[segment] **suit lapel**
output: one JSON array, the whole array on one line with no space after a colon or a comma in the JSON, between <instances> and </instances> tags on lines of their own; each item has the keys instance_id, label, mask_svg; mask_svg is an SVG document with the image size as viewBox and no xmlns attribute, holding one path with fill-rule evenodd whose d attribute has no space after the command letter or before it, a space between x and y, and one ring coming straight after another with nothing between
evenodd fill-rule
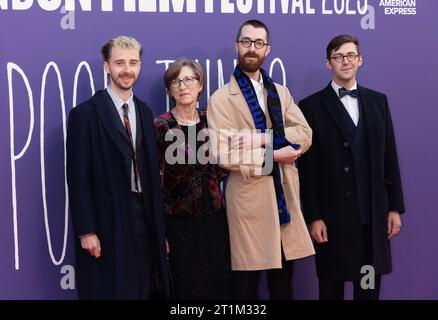
<instances>
[{"instance_id":1,"label":"suit lapel","mask_svg":"<svg viewBox=\"0 0 438 320\"><path fill-rule=\"evenodd\" d=\"M371 186L375 186L379 182L375 180L375 176L373 173L377 171L376 165L380 162L378 161L374 161L373 156L381 154L380 145L376 143L375 134L375 129L372 124L376 124L381 121L379 118L379 111L377 108L377 106L372 98L364 88L358 85L359 93L360 91L361 107L361 116L363 121L363 125L365 129L365 134L367 138L367 145L369 152L369 159L368 157L370 172L370 180ZM372 192L372 201L374 204L374 195Z\"/></svg>"},{"instance_id":2,"label":"suit lapel","mask_svg":"<svg viewBox=\"0 0 438 320\"><path fill-rule=\"evenodd\" d=\"M379 151L373 149L377 145L372 141L375 141L374 134L374 130L375 130L372 126L373 122L375 124L379 122L378 112L377 107L371 97L363 87L358 86L359 92L360 90L361 108L362 113L361 115L363 118L363 124L365 127L366 133L368 140L368 145L371 155Z\"/></svg>"},{"instance_id":3,"label":"suit lapel","mask_svg":"<svg viewBox=\"0 0 438 320\"><path fill-rule=\"evenodd\" d=\"M125 128L122 123L112 100L108 93L106 91L102 91L94 96L93 102L96 106L96 111L104 127L108 134L120 150L125 154L126 149L129 148L129 139L126 132ZM117 128L117 130L113 129Z\"/></svg>"},{"instance_id":4,"label":"suit lapel","mask_svg":"<svg viewBox=\"0 0 438 320\"><path fill-rule=\"evenodd\" d=\"M324 106L332 118L338 128L345 139L350 140L350 136L347 133L344 126L341 116L339 108L342 103L337 95L333 89L330 82L327 87L323 90L322 94L323 98L322 101Z\"/></svg>"},{"instance_id":5,"label":"suit lapel","mask_svg":"<svg viewBox=\"0 0 438 320\"><path fill-rule=\"evenodd\" d=\"M151 155L157 152L151 148L156 148L155 141L155 132L152 130L153 126L152 119L145 114L145 110L147 107L134 96L134 101L136 106L137 114L137 123L141 125L137 125L137 133L136 144L138 148L142 143L145 149L145 156L148 160L147 163L151 163L152 159L151 160Z\"/></svg>"},{"instance_id":6,"label":"suit lapel","mask_svg":"<svg viewBox=\"0 0 438 320\"><path fill-rule=\"evenodd\" d=\"M232 77L231 75L230 84L230 93L233 97L233 101L235 104L237 110L251 127L255 128L255 124L251 113L243 95L237 82L233 75Z\"/></svg>"},{"instance_id":7,"label":"suit lapel","mask_svg":"<svg viewBox=\"0 0 438 320\"><path fill-rule=\"evenodd\" d=\"M143 139L142 128L142 124L141 117L139 111L139 104L136 98L134 96L134 101L136 112L136 124L137 122L136 129L136 149L138 149L141 145Z\"/></svg>"}]
</instances>

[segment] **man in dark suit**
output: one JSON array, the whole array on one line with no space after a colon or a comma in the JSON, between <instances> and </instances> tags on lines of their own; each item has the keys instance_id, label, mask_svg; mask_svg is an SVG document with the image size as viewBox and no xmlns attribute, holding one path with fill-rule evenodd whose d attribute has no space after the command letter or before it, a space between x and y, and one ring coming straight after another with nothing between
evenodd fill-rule
<instances>
[{"instance_id":1,"label":"man in dark suit","mask_svg":"<svg viewBox=\"0 0 438 320\"><path fill-rule=\"evenodd\" d=\"M309 151L300 158L299 167L302 201L307 222L311 225L311 235L316 243L316 263L319 282L319 299L344 299L344 281L353 281L354 289L354 299L379 299L381 275L392 271L389 239L399 233L401 225L400 214L404 212L404 205L396 146L392 122L386 96L381 93L359 86L356 81L356 74L363 62L358 41L355 37L348 35L341 35L332 39L326 49L327 56L326 65L332 72L332 80L326 88L300 101L299 106L313 131L313 144Z\"/></svg>"},{"instance_id":2,"label":"man in dark suit","mask_svg":"<svg viewBox=\"0 0 438 320\"><path fill-rule=\"evenodd\" d=\"M142 49L141 44L131 37L121 36L111 40L103 46L101 51L104 59L104 68L110 79L108 89L98 92L89 100L74 108L69 115L67 139L67 176L76 247L76 269L79 299L148 299L156 297L168 297L169 287L162 202L160 190L160 182L152 112L145 103L133 95L133 86L140 74Z\"/></svg>"}]
</instances>

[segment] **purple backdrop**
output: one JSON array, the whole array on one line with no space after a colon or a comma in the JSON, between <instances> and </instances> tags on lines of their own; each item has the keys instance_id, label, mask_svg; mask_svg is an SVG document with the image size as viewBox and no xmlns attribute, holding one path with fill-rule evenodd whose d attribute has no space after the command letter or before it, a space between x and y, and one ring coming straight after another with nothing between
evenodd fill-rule
<instances>
[{"instance_id":1,"label":"purple backdrop","mask_svg":"<svg viewBox=\"0 0 438 320\"><path fill-rule=\"evenodd\" d=\"M438 160L437 135L432 134L438 112L432 84L438 70L438 21L436 17L438 2L434 0L411 1L414 7L407 6L401 12L384 1L329 0L325 1L214 1L213 13L208 12L211 1L170 1L170 12L165 12L168 1L139 1L149 4L148 11L156 4L156 12L125 11L134 1L117 1L109 12L102 10L100 1L94 1L90 11L82 10L79 1L69 1L76 4L76 11L65 13L57 4L67 1L24 1L20 11L13 0L0 2L0 104L3 115L0 119L0 256L0 299L76 299L76 292L67 285L74 260L70 220L65 228L64 128L66 116L73 106L73 101L81 102L89 97L94 89L104 88L104 76L99 51L102 44L116 35L125 34L132 35L142 42L145 48L141 76L135 89L136 94L148 102L156 115L166 111L166 94L161 79L166 66L162 61L184 56L198 60L209 72L207 93L213 93L223 81L228 82L235 56L233 44L237 28L245 19L256 18L265 22L272 32L272 52L264 64L268 71L273 60L273 79L289 87L296 101L325 86L331 77L325 66L325 47L329 39L340 33L353 33L361 40L364 62L358 77L361 84L386 93L389 97L398 144L407 210L403 218L402 233L392 241L394 272L383 279L382 299L438 299L438 270L437 242L432 239L438 224L438 218L433 209L433 200L438 194L436 164ZM295 273L295 298L312 299L317 297L316 279L313 258L298 261ZM92 85L86 67L82 68L75 83L75 72L82 61L91 68ZM357 3L369 5L365 15L358 14ZM188 12L192 3L196 4L196 12ZM258 4L265 4L264 13L259 12ZM205 108L207 95L201 101L200 106ZM184 4L182 13L178 12L178 4ZM305 9L300 13L300 2ZM272 3L277 4L273 14ZM50 12L50 3L56 10ZM106 4L114 1L101 1Z\"/></svg>"}]
</instances>

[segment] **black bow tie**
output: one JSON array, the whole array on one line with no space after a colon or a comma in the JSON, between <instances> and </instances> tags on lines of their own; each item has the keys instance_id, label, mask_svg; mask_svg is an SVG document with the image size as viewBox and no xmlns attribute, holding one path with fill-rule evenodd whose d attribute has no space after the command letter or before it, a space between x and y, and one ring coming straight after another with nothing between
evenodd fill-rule
<instances>
[{"instance_id":1,"label":"black bow tie","mask_svg":"<svg viewBox=\"0 0 438 320\"><path fill-rule=\"evenodd\" d=\"M347 95L349 95L353 98L358 98L359 96L359 91L358 89L348 90L345 88L343 87L338 89L340 99Z\"/></svg>"}]
</instances>

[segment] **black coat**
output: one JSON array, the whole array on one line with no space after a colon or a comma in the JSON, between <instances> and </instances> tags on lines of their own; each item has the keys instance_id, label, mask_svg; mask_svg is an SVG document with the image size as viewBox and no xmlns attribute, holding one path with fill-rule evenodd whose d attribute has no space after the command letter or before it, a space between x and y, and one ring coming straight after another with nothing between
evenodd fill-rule
<instances>
[{"instance_id":1,"label":"black coat","mask_svg":"<svg viewBox=\"0 0 438 320\"><path fill-rule=\"evenodd\" d=\"M328 242L323 244L316 244L316 262L318 276L338 281L357 280L361 277L360 270L364 263L364 249L354 172L352 149L347 139L339 108L341 101L329 83L326 88L300 101L299 106L313 131L312 147L300 158L299 168L302 202L306 221L310 223L321 218L327 226ZM387 219L389 211L405 212L396 146L392 122L386 96L378 92L358 86L362 107L360 116L364 122L367 143L370 178L370 196L373 260L373 264L376 274L384 274L392 271L390 245L387 239Z\"/></svg>"},{"instance_id":2,"label":"black coat","mask_svg":"<svg viewBox=\"0 0 438 320\"><path fill-rule=\"evenodd\" d=\"M111 98L106 91L98 91L91 99L79 105L70 112L68 123L67 144L67 175L69 190L69 197L75 236L76 256L76 273L79 299L140 299L140 287L138 277L138 266L131 211L131 157L129 141ZM169 293L168 270L166 256L163 210L152 112L144 102L134 96L137 112L137 123L141 122L141 126L137 126L137 142L143 144L144 156L137 160L144 194L145 203L154 232L154 245L156 249L153 258L156 262L154 278L163 290L166 297ZM87 233L96 233L101 243L102 255L98 260L81 248L78 236Z\"/></svg>"}]
</instances>

